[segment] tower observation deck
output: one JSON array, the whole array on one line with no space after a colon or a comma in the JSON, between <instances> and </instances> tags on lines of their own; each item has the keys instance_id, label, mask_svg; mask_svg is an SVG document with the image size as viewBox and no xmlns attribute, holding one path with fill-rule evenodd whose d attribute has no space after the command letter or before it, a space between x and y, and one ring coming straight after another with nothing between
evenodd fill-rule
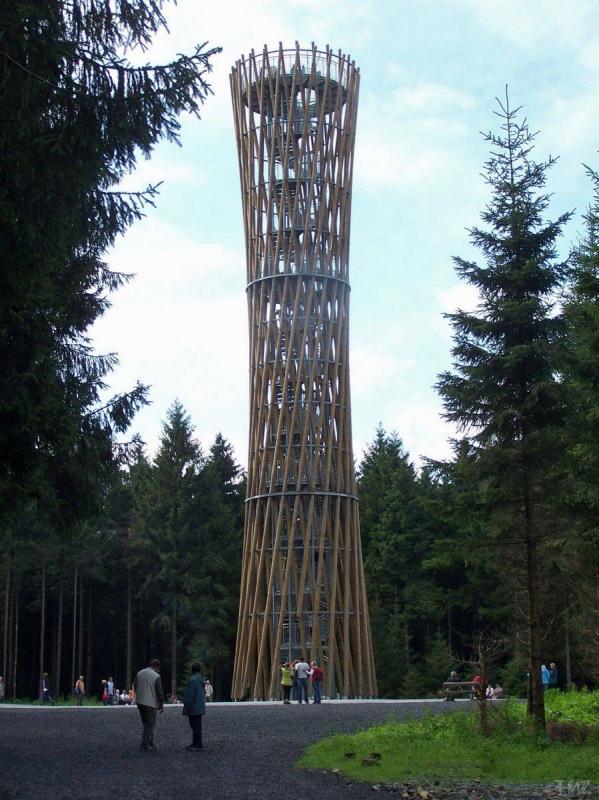
<instances>
[{"instance_id":1,"label":"tower observation deck","mask_svg":"<svg viewBox=\"0 0 599 800\"><path fill-rule=\"evenodd\" d=\"M239 160L246 249L250 352L250 419L248 477L239 617L232 697L278 698L281 663L301 656L318 661L325 670L324 693L329 696L371 697L377 695L363 570L352 446L348 348L349 340L349 297L348 266L353 156L360 73L349 57L331 50L301 49L255 52L237 62L230 75Z\"/></svg>"}]
</instances>

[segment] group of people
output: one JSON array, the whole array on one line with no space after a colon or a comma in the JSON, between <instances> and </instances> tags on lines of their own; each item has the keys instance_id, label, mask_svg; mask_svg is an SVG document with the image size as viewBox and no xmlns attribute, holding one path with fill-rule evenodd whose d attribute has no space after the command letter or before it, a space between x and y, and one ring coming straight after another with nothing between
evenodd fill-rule
<instances>
[{"instance_id":1,"label":"group of people","mask_svg":"<svg viewBox=\"0 0 599 800\"><path fill-rule=\"evenodd\" d=\"M458 693L460 684L465 685L466 690L470 691L469 686L471 683L471 695L472 699L482 699L483 695L482 678L480 674L476 674L468 681L461 681L457 671L452 670L445 683L443 694L446 700L454 700ZM486 687L484 696L487 700L500 699L504 698L504 690L498 683L495 687L489 682ZM452 687L447 684L456 684L456 689L452 691Z\"/></svg>"},{"instance_id":2,"label":"group of people","mask_svg":"<svg viewBox=\"0 0 599 800\"><path fill-rule=\"evenodd\" d=\"M128 690L115 688L113 678L109 676L108 680L103 679L101 682L101 700L104 705L130 705L135 701L136 697L135 687L133 686ZM80 676L80 681L83 681L83 676Z\"/></svg>"},{"instance_id":3,"label":"group of people","mask_svg":"<svg viewBox=\"0 0 599 800\"><path fill-rule=\"evenodd\" d=\"M544 664L541 665L541 680L544 689L557 688L558 686L558 670L555 662L550 662L549 668Z\"/></svg>"},{"instance_id":4,"label":"group of people","mask_svg":"<svg viewBox=\"0 0 599 800\"><path fill-rule=\"evenodd\" d=\"M310 665L303 657L290 662L286 662L281 665L281 684L283 691L283 704L291 704L291 698L300 704L304 701L309 704L309 683L311 683L313 704L321 704L321 685L324 680L324 670L313 660Z\"/></svg>"}]
</instances>

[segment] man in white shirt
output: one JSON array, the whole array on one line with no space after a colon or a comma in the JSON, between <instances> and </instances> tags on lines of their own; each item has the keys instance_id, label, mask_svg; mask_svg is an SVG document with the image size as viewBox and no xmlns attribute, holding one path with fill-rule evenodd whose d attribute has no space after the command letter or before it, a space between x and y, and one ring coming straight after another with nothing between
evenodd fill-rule
<instances>
[{"instance_id":1,"label":"man in white shirt","mask_svg":"<svg viewBox=\"0 0 599 800\"><path fill-rule=\"evenodd\" d=\"M308 676L310 669L310 667L303 656L302 659L295 665L295 669L297 677L298 687L298 701L300 705L302 702L302 697L304 697L307 705L309 703L308 694Z\"/></svg>"},{"instance_id":2,"label":"man in white shirt","mask_svg":"<svg viewBox=\"0 0 599 800\"><path fill-rule=\"evenodd\" d=\"M147 668L140 670L137 674L134 685L136 693L136 701L142 722L143 730L141 749L147 751L154 751L153 735L157 713L163 711L164 697L160 675L161 664L159 660L153 659Z\"/></svg>"}]
</instances>

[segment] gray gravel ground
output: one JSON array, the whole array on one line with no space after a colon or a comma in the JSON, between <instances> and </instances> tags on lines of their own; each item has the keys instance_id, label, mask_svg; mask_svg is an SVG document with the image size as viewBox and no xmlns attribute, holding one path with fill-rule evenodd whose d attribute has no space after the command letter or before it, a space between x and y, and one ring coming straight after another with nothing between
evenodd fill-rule
<instances>
[{"instance_id":1,"label":"gray gravel ground","mask_svg":"<svg viewBox=\"0 0 599 800\"><path fill-rule=\"evenodd\" d=\"M190 753L183 749L191 740L188 724L179 707L167 707L158 718L155 736L156 753L140 752L141 726L136 708L48 708L24 709L0 707L0 800L109 800L127 798L134 800L163 800L191 798L249 800L281 799L330 800L375 797L371 787L349 786L338 776L293 769L293 763L308 744L331 733L354 731L390 717L405 718L423 713L423 709L444 710L448 705L415 703L335 703L317 706L256 704L212 705L204 719L204 752Z\"/></svg>"},{"instance_id":2,"label":"gray gravel ground","mask_svg":"<svg viewBox=\"0 0 599 800\"><path fill-rule=\"evenodd\" d=\"M365 785L350 785L338 775L294 769L293 764L307 744L332 733L354 731L393 716L399 720L422 714L427 708L434 712L463 709L466 704L390 703L323 703L320 707L259 704L212 705L204 719L204 752L190 753L184 750L191 738L188 725L179 707L169 707L159 716L155 735L156 753L139 751L141 727L136 708L49 708L25 709L0 707L0 800L109 800L125 798L133 800L207 799L264 800L279 798L306 800L351 800L376 797L374 789ZM456 799L476 796L463 789L455 794ZM377 796L399 797L381 787ZM508 793L502 796L520 798L526 795Z\"/></svg>"}]
</instances>

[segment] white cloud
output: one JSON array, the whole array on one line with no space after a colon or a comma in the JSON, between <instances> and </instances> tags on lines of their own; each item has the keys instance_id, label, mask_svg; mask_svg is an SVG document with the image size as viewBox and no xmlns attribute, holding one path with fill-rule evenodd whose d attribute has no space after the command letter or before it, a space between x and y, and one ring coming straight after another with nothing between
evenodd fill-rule
<instances>
[{"instance_id":1,"label":"white cloud","mask_svg":"<svg viewBox=\"0 0 599 800\"><path fill-rule=\"evenodd\" d=\"M432 178L439 184L449 175L464 170L469 158L468 151L464 151L463 143L471 128L465 121L468 113L475 105L474 99L466 93L442 83L422 82L408 83L407 77L400 80L404 85L395 90L383 107L379 96L369 95L364 98L359 116L356 150L356 181L378 186L409 188L428 183Z\"/></svg>"},{"instance_id":2,"label":"white cloud","mask_svg":"<svg viewBox=\"0 0 599 800\"><path fill-rule=\"evenodd\" d=\"M400 186L406 188L419 184L437 174L447 166L449 154L437 149L428 149L421 152L416 148L391 136L372 130L359 137L356 145L355 164L356 183L380 186Z\"/></svg>"},{"instance_id":3,"label":"white cloud","mask_svg":"<svg viewBox=\"0 0 599 800\"><path fill-rule=\"evenodd\" d=\"M373 441L376 427L381 420L387 432L396 431L399 435L414 464L420 466L424 457L440 460L450 459L452 452L449 439L456 436L456 428L441 417L442 407L440 399L434 394L421 392L397 393L392 398L392 406L386 406L384 416L379 405L377 416L376 410L367 418L360 414L361 424L354 428L354 454L359 463L368 445Z\"/></svg>"},{"instance_id":4,"label":"white cloud","mask_svg":"<svg viewBox=\"0 0 599 800\"><path fill-rule=\"evenodd\" d=\"M136 279L117 294L119 300L136 306L145 304L148 299L158 296L163 303L166 298L185 297L190 290L196 293L201 292L203 282L230 284L232 279L239 277L239 287L243 286L243 266L245 261L241 253L235 252L221 243L192 239L170 224L160 221L155 212L151 212L146 218L132 227L106 258L109 264L114 270L136 274Z\"/></svg>"},{"instance_id":5,"label":"white cloud","mask_svg":"<svg viewBox=\"0 0 599 800\"><path fill-rule=\"evenodd\" d=\"M352 391L355 397L372 397L396 388L405 382L414 363L413 359L404 357L396 348L390 348L379 345L371 348L358 347L351 350L351 375Z\"/></svg>"},{"instance_id":6,"label":"white cloud","mask_svg":"<svg viewBox=\"0 0 599 800\"><path fill-rule=\"evenodd\" d=\"M441 401L434 396L421 394L398 401L396 413L389 421L389 427L397 430L402 438L406 447L415 463L419 462L423 456L440 460L450 458L452 453L449 439L456 436L456 429L441 417L442 409Z\"/></svg>"},{"instance_id":7,"label":"white cloud","mask_svg":"<svg viewBox=\"0 0 599 800\"><path fill-rule=\"evenodd\" d=\"M136 272L136 277L114 297L114 306L94 326L92 333L97 352L118 351L121 363L110 378L111 392L127 391L137 379L151 385L152 406L139 413L133 426L154 450L157 445L161 422L168 407L177 396L182 401L198 428L197 434L207 447L220 429L234 444L239 461L245 461L247 426L247 315L245 303L243 261L241 256L220 243L194 240L171 226L154 219L147 219L132 228L107 259L112 269Z\"/></svg>"},{"instance_id":8,"label":"white cloud","mask_svg":"<svg viewBox=\"0 0 599 800\"><path fill-rule=\"evenodd\" d=\"M464 283L460 283L441 292L437 295L442 312L452 313L459 309L465 311L470 312L475 311L480 300L480 296L478 290L474 286Z\"/></svg>"}]
</instances>

